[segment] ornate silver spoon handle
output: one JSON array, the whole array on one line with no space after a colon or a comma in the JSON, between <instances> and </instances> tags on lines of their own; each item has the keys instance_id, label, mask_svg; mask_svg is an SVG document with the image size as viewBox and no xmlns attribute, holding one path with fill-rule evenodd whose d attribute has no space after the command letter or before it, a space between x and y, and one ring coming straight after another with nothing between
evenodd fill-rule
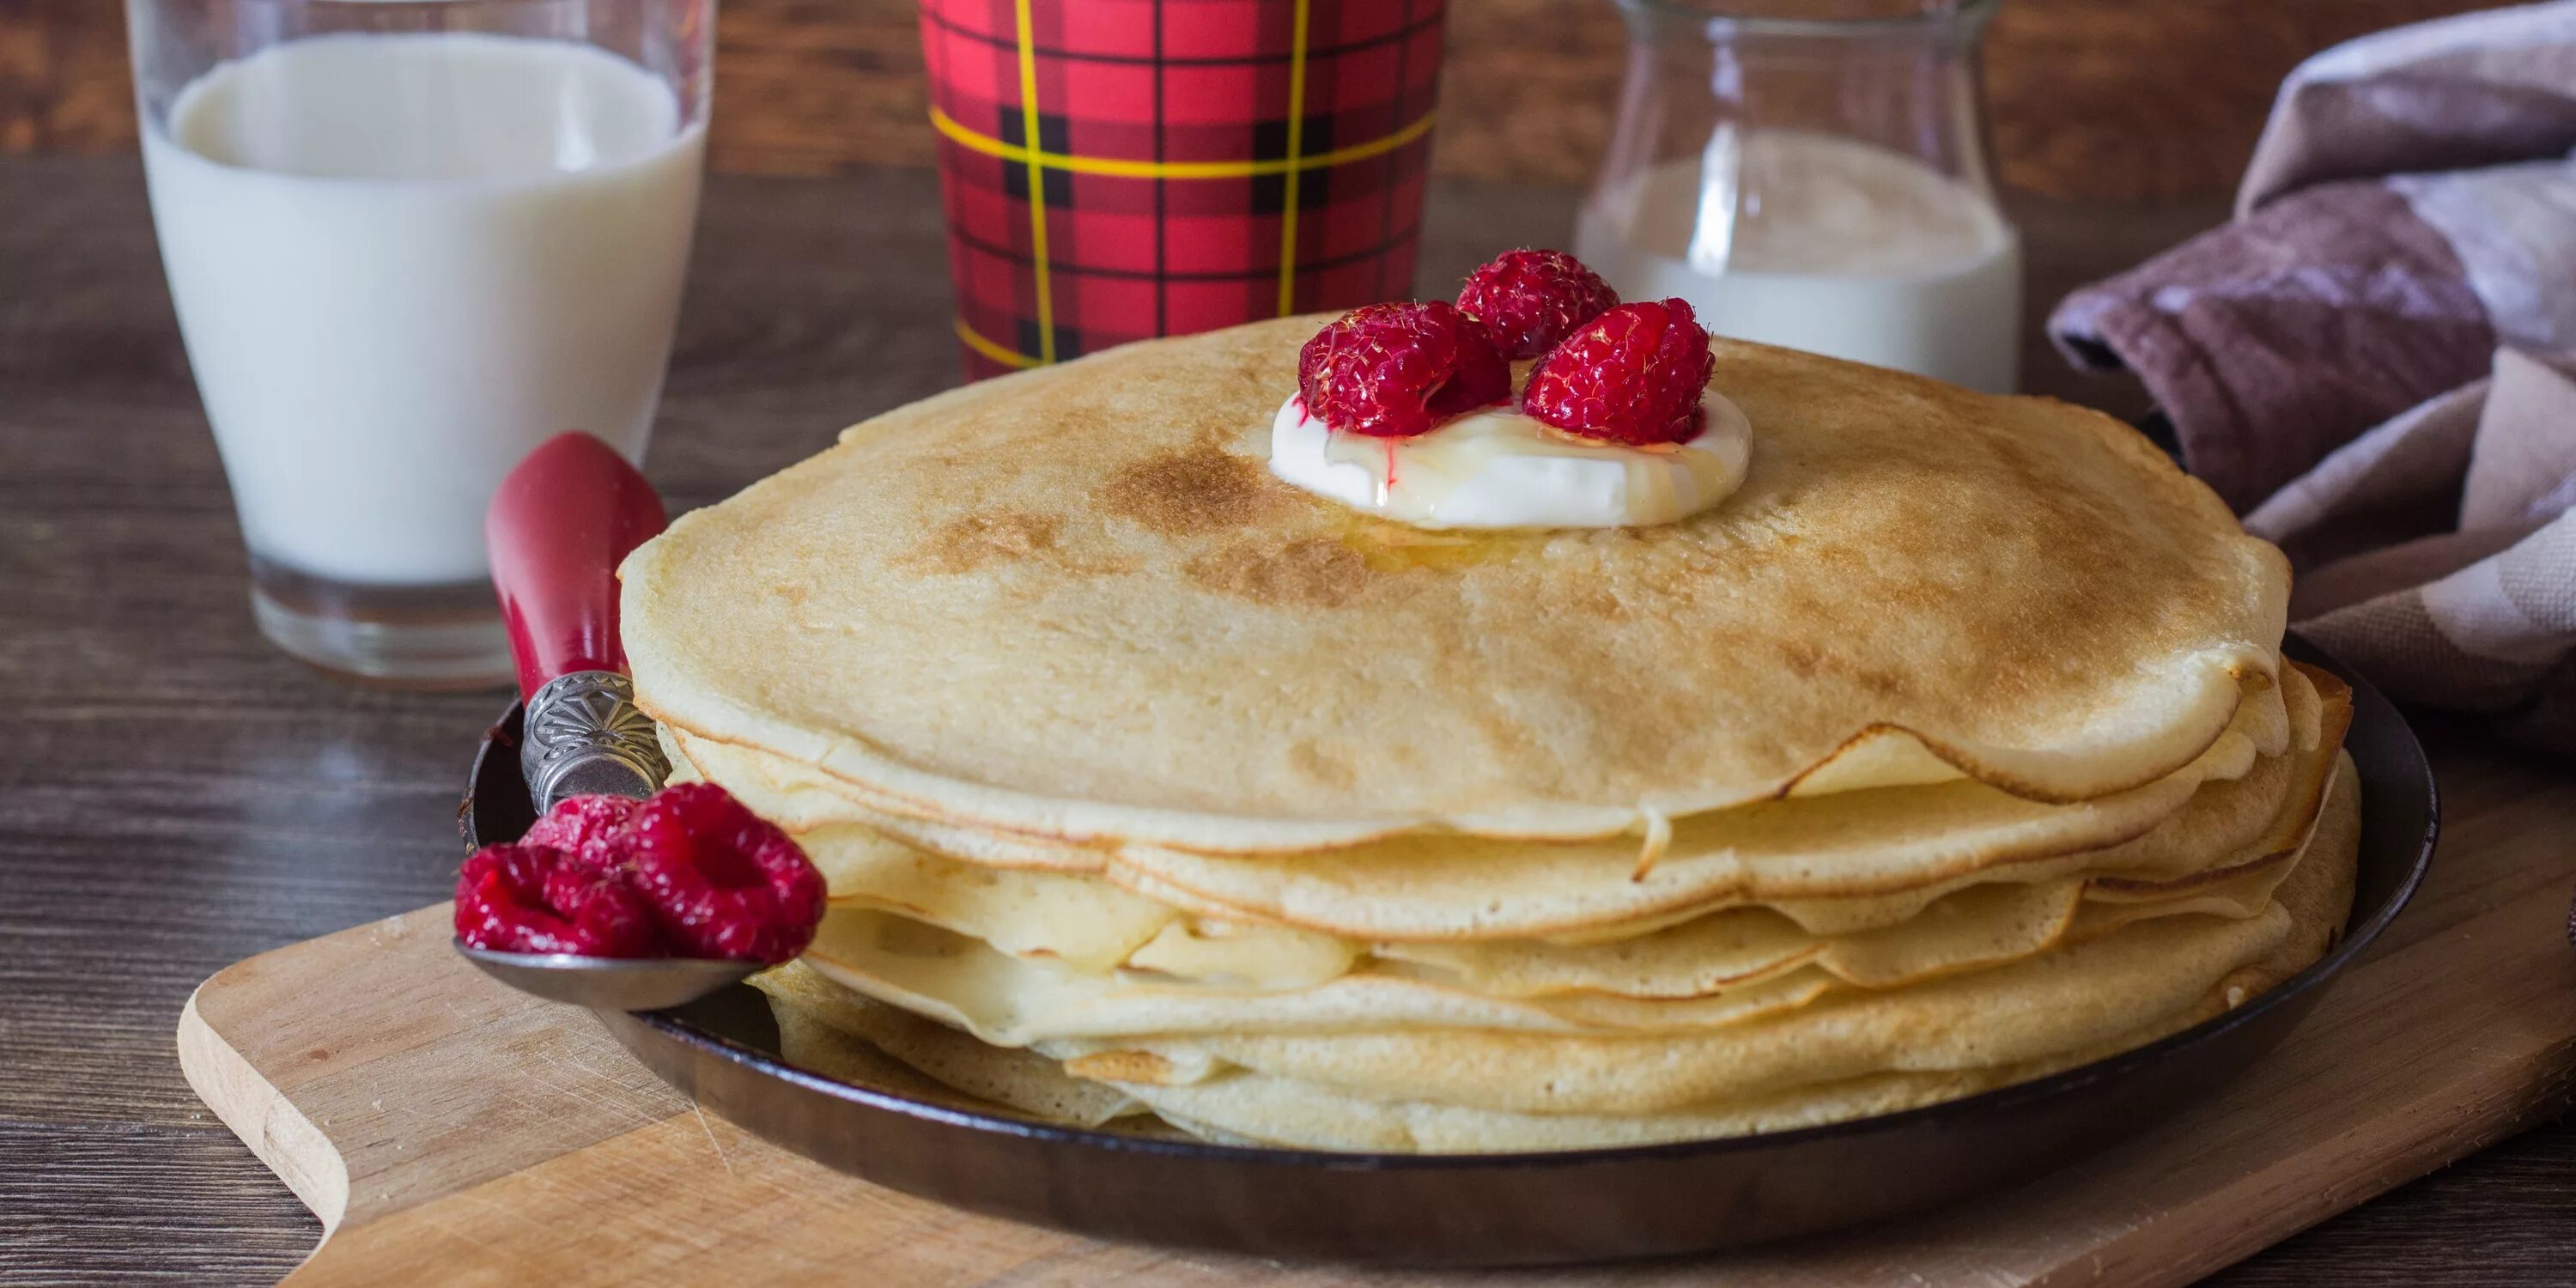
<instances>
[{"instance_id":1,"label":"ornate silver spoon handle","mask_svg":"<svg viewBox=\"0 0 2576 1288\"><path fill-rule=\"evenodd\" d=\"M605 671L580 671L558 676L541 687L526 705L520 765L539 817L569 795L601 793L641 798L660 788L671 769L659 745L652 720L634 705L632 684L624 675Z\"/></svg>"}]
</instances>

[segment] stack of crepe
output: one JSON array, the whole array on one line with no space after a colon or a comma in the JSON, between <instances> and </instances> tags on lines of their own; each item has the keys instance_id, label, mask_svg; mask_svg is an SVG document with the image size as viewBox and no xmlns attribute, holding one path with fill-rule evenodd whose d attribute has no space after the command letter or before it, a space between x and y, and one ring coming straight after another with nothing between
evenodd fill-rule
<instances>
[{"instance_id":1,"label":"stack of crepe","mask_svg":"<svg viewBox=\"0 0 2576 1288\"><path fill-rule=\"evenodd\" d=\"M798 836L832 883L833 908L805 956L762 978L794 1061L846 1076L937 1085L1058 1121L1159 1123L1210 1138L1353 1150L1540 1151L1759 1132L1897 1110L2011 1083L2155 1039L2237 1005L2322 955L2346 920L2358 829L2343 684L2279 656L2288 575L2281 557L2123 425L2061 403L1988 397L1873 368L1720 340L1714 381L1755 426L1745 486L1716 510L1661 528L1441 535L1374 521L1272 480L1261 461L1312 318L1146 344L963 389L858 425L833 449L677 523L622 570L629 662L680 776L713 779Z\"/></svg>"}]
</instances>

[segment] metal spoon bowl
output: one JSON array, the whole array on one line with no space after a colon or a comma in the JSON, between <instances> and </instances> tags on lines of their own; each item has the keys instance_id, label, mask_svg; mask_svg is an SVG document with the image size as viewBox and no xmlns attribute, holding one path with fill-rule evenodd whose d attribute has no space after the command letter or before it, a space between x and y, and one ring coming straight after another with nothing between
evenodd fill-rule
<instances>
[{"instance_id":1,"label":"metal spoon bowl","mask_svg":"<svg viewBox=\"0 0 2576 1288\"><path fill-rule=\"evenodd\" d=\"M743 980L761 968L758 962L680 958L617 959L568 954L530 954L480 949L459 939L453 944L457 951L488 975L513 988L549 1000L609 1011L652 1011L683 1005Z\"/></svg>"}]
</instances>

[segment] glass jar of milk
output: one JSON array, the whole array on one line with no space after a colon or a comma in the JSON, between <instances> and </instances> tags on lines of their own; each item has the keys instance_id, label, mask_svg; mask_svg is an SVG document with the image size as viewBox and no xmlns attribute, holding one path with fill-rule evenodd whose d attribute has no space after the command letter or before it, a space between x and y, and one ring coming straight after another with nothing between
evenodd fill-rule
<instances>
[{"instance_id":1,"label":"glass jar of milk","mask_svg":"<svg viewBox=\"0 0 2576 1288\"><path fill-rule=\"evenodd\" d=\"M232 490L253 571L253 606L264 633L288 652L339 674L431 687L499 684L512 672L484 555L483 510L501 478L534 446L565 429L586 431L640 460L660 396L695 215L709 87L714 0L128 0L146 177L180 329Z\"/></svg>"},{"instance_id":2,"label":"glass jar of milk","mask_svg":"<svg viewBox=\"0 0 2576 1288\"><path fill-rule=\"evenodd\" d=\"M1976 54L1994 0L1617 0L1632 37L1617 131L1577 223L1576 252L1627 299L1677 296L1689 301L1712 332L1916 372L1987 391L2010 391L2018 376L2021 271L2017 235L1998 209L1987 161Z\"/></svg>"}]
</instances>

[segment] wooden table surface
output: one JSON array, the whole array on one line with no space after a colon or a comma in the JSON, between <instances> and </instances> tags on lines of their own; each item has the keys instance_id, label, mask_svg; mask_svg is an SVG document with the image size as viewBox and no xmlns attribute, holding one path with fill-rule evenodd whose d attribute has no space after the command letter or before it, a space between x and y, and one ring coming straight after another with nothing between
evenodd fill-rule
<instances>
[{"instance_id":1,"label":"wooden table surface","mask_svg":"<svg viewBox=\"0 0 2576 1288\"><path fill-rule=\"evenodd\" d=\"M451 819L475 736L505 701L499 693L427 696L347 688L298 667L260 640L247 613L245 563L218 462L177 339L134 162L121 158L0 160L0 1283L269 1282L295 1265L319 1226L186 1089L173 1058L172 1026L191 987L234 959L443 898L460 855ZM891 171L829 180L716 179L708 191L689 296L648 472L676 510L706 503L825 445L843 424L941 388L957 377L936 200L927 174ZM2226 1272L2226 1284L2576 1283L2576 1123L2559 1123L2399 1189ZM2120 266L2219 217L2217 208L2024 205L2034 312L2079 278ZM1573 198L1563 191L1451 185L1435 188L1424 280L1442 286L1496 248L1562 242ZM2076 379L2033 341L2029 385L2129 413L2140 405L2133 387ZM2456 723L2427 721L2439 768L2473 776L2507 754Z\"/></svg>"}]
</instances>

